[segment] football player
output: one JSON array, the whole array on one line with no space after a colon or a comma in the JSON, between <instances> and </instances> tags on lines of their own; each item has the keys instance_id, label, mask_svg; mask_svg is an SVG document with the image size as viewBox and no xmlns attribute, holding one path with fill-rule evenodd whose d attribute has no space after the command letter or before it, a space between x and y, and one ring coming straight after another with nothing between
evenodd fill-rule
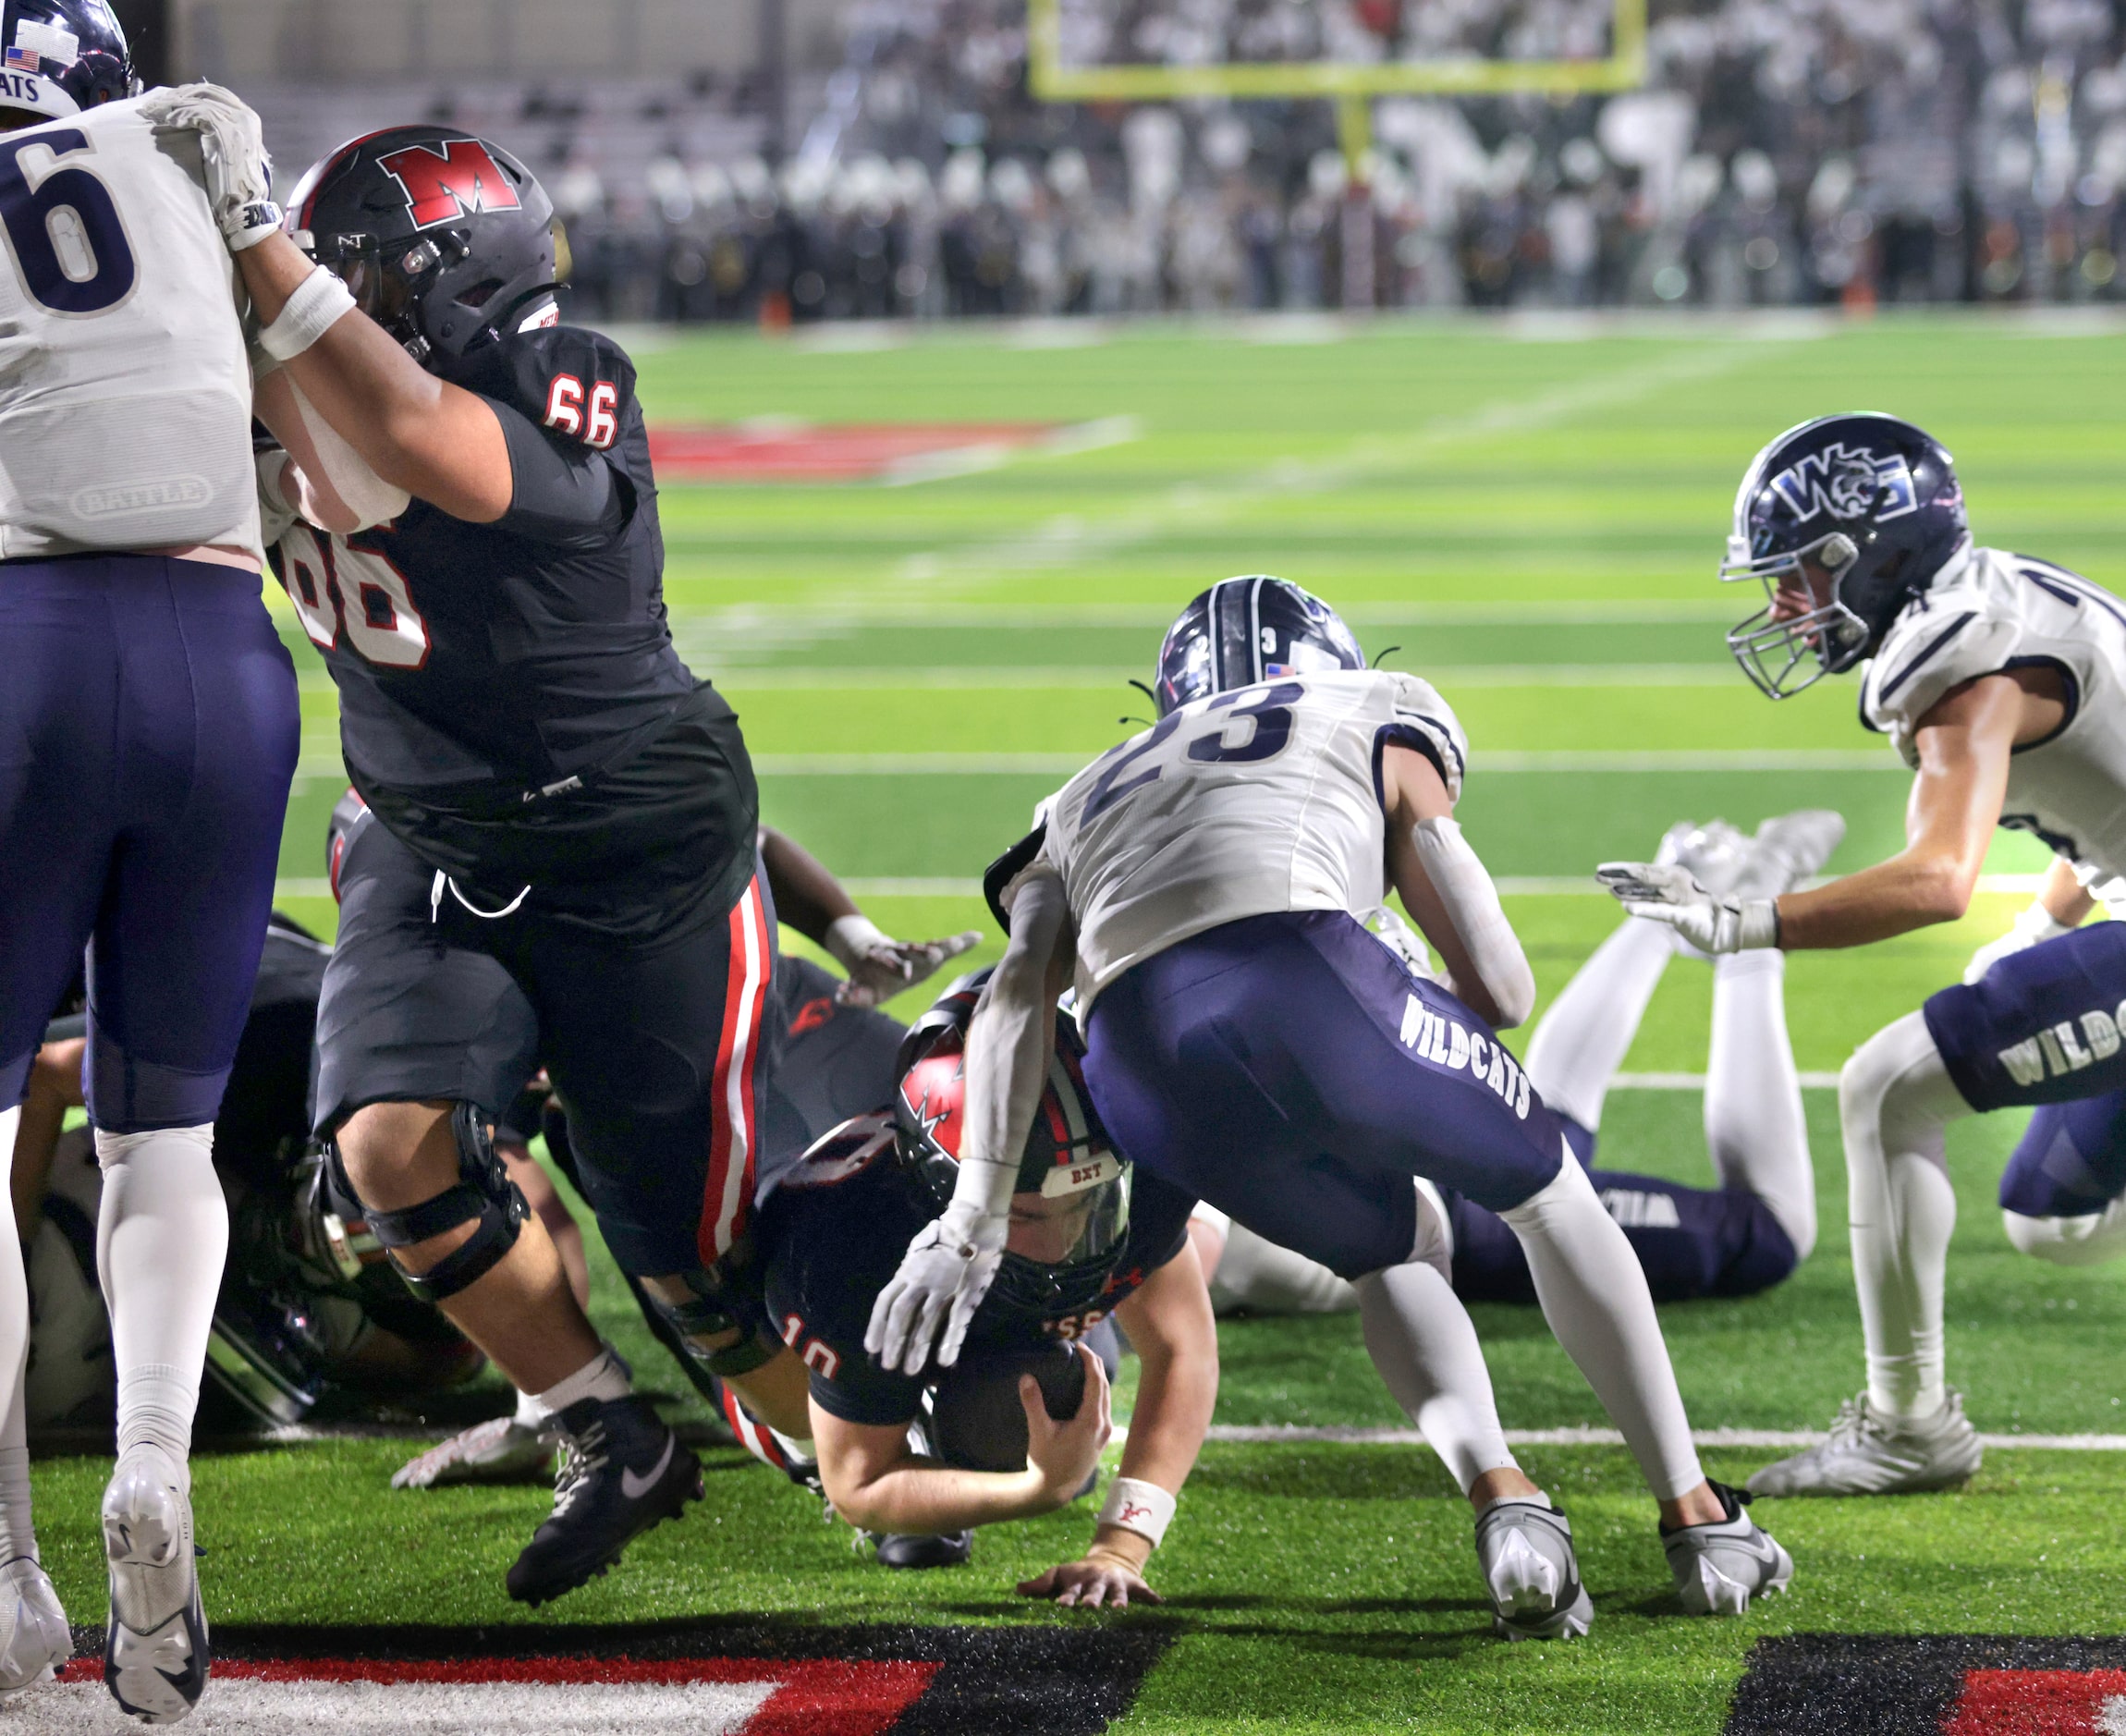
<instances>
[{"instance_id":1,"label":"football player","mask_svg":"<svg viewBox=\"0 0 2126 1736\"><path fill-rule=\"evenodd\" d=\"M104 1673L121 1710L156 1722L181 1718L199 1699L211 1665L194 1566L188 1450L227 1221L211 1161L212 1131L262 944L299 729L294 671L259 596L260 522L250 467L250 377L231 251L250 248L272 225L257 116L213 86L139 92L126 41L103 0L6 0L0 6L0 214L8 240L0 272L0 1151L12 1151L15 1116L43 1025L88 949L88 1101L105 1182L98 1228L98 1266L113 1315L117 1371L117 1463L102 1505L111 1596ZM72 1648L33 1538L19 1383L30 1318L13 1226L0 1226L0 1391L14 1394L0 1425L0 1693L46 1680Z\"/></svg>"},{"instance_id":2,"label":"football player","mask_svg":"<svg viewBox=\"0 0 2126 1736\"><path fill-rule=\"evenodd\" d=\"M1583 964L1548 1009L1530 1043L1525 1069L1608 1210L1632 1244L1656 1302L1753 1294L1783 1280L1814 1248L1816 1231L1813 1164L1783 1004L1783 955L1772 950L1717 959L1704 1111L1707 1148L1719 1185L1709 1189L1594 1166L1603 1102L1670 959L1688 949L1671 927L1628 917ZM1682 862L1708 888L1779 892L1817 871L1843 834L1843 819L1829 811L1806 811L1766 821L1753 839L1721 822L1678 825L1664 837L1659 861ZM1191 1226L1218 1310L1265 1314L1356 1310L1356 1290L1316 1263L1269 1243L1209 1205L1199 1205ZM1535 1302L1534 1285L1518 1240L1496 1213L1444 1190L1452 1285L1462 1301ZM1412 964L1430 970L1419 948Z\"/></svg>"},{"instance_id":3,"label":"football player","mask_svg":"<svg viewBox=\"0 0 2126 1736\"><path fill-rule=\"evenodd\" d=\"M1544 1637L1584 1632L1591 1617L1565 1520L1518 1468L1499 1431L1473 1330L1448 1281L1437 1188L1450 1188L1499 1213L1522 1243L1547 1320L1620 1427L1659 1503L1665 1548L1686 1608L1736 1610L1790 1578L1791 1561L1700 1468L1641 1266L1569 1150L1558 1120L1493 1033L1532 1010L1534 981L1488 875L1451 817L1468 760L1462 732L1435 691L1412 675L1369 670L1351 633L1329 607L1287 581L1261 576L1225 581L1193 600L1166 636L1155 691L1159 721L1081 771L1048 807L1046 820L992 868L986 885L1011 937L968 1039L967 1130L951 1207L919 1232L873 1312L865 1343L888 1370L953 1363L1005 1253L1018 1161L1048 1066L1057 996L1073 980L1089 1047L1084 1071L1104 1125L1141 1168L1358 1283L1368 1349L1398 1400L1424 1425L1444 1367L1484 1413L1450 1435L1485 1447L1449 1462L1477 1512L1477 1547L1502 1632ZM1448 969L1452 990L1423 976L1360 923L1393 886Z\"/></svg>"},{"instance_id":4,"label":"football player","mask_svg":"<svg viewBox=\"0 0 2126 1736\"><path fill-rule=\"evenodd\" d=\"M1602 872L1631 911L1671 924L1694 946L1718 954L1866 945L1964 914L1997 825L2032 832L2088 879L2126 870L2126 609L2105 590L2052 563L1973 544L1950 454L1919 428L1887 414L1821 417L1778 436L1754 459L1738 493L1723 579L1762 582L1769 602L1728 635L1744 672L1774 700L1864 663L1860 712L1914 770L1904 850L1883 863L1814 889L1757 898L1701 888L1681 865L1610 864ZM1961 1116L2022 1105L2039 1108L2003 1189L2012 1209L2033 1222L2102 1218L2120 1167L2116 1124L2125 1097L2126 929L2107 922L1997 956L1976 980L1946 988L1863 1044L1841 1072L1840 1101L1853 1254L1866 1347L1866 1388L1839 1412L1827 1443L1759 1471L1751 1486L1773 1494L1855 1494L1938 1489L1963 1482L1980 1464L1980 1442L1945 1374L1943 1290L1956 1201L1943 1159L1945 1127Z\"/></svg>"},{"instance_id":5,"label":"football player","mask_svg":"<svg viewBox=\"0 0 2126 1736\"><path fill-rule=\"evenodd\" d=\"M577 1303L551 1241L493 1153L485 1127L532 1071L532 1044L574 1113L584 1184L607 1243L698 1356L740 1385L764 1375L776 1346L760 1316L747 1236L759 1154L770 1125L793 1114L773 1084L775 916L756 866L757 789L734 713L678 659L666 624L655 490L632 363L608 337L559 324L553 206L535 178L504 150L450 128L423 126L367 134L314 165L294 192L288 226L240 262L277 370L260 382L257 406L284 449L261 460L262 496L283 523L273 563L339 687L345 761L370 812L341 862L342 923L321 1002L315 1117L339 1183L401 1271L556 1418L565 1444L554 1510L507 1575L511 1596L536 1606L579 1586L698 1494L699 1463L641 1398ZM506 1023L527 1035L519 1054L476 1039Z\"/></svg>"},{"instance_id":6,"label":"football player","mask_svg":"<svg viewBox=\"0 0 2126 1736\"><path fill-rule=\"evenodd\" d=\"M1007 1232L996 1279L973 1313L954 1364L881 1365L863 1348L874 1299L890 1283L910 1239L947 1207L966 1132L965 1040L984 972L956 986L910 1028L900 1051L891 1108L850 1119L813 1148L764 1200L761 1225L771 1316L810 1375L811 1443L819 1480L837 1516L880 1538L880 1559L909 1567L966 1558L972 1528L1057 1510L1088 1490L1109 1430L1106 1372L1085 1339L1111 1316L1127 1331L1142 1366L1125 1452L1085 1555L1019 1584L1021 1594L1093 1606L1158 1600L1143 1578L1211 1420L1217 1387L1216 1335L1208 1297L1186 1233L1191 1196L1128 1163L1107 1141L1084 1086L1075 1024L1058 1014L1055 1046L1011 1184Z\"/></svg>"}]
</instances>

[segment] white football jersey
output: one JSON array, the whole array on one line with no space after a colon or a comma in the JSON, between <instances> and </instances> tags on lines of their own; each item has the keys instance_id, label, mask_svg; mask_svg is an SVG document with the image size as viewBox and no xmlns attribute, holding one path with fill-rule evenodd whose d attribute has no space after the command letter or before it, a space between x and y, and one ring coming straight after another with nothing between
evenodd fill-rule
<instances>
[{"instance_id":1,"label":"white football jersey","mask_svg":"<svg viewBox=\"0 0 2126 1736\"><path fill-rule=\"evenodd\" d=\"M2041 560L1987 548L1973 548L1899 616L1863 675L1862 715L1872 727L1887 732L1908 764L1918 765L1913 737L1918 721L1953 686L1979 676L2034 664L2056 669L2067 689L2068 721L2058 733L2012 754L2000 825L2034 834L2094 879L2126 874L2126 603L2087 579Z\"/></svg>"},{"instance_id":2,"label":"white football jersey","mask_svg":"<svg viewBox=\"0 0 2126 1736\"><path fill-rule=\"evenodd\" d=\"M231 260L210 213L196 132L154 127L128 101L0 137L0 213L8 243L0 261L0 556L18 558L93 550L139 550L210 543L262 550L250 445L251 384Z\"/></svg>"},{"instance_id":3,"label":"white football jersey","mask_svg":"<svg viewBox=\"0 0 2126 1736\"><path fill-rule=\"evenodd\" d=\"M1060 874L1078 931L1077 986L1081 1019L1104 986L1138 962L1195 934L1251 916L1286 911L1331 910L1363 916L1382 906L1386 892L1386 836L1377 776L1380 750L1389 744L1414 746L1439 765L1451 794L1458 797L1468 748L1453 715L1431 686L1412 675L1389 671L1337 671L1280 678L1191 703L1093 763L1049 802L1039 856Z\"/></svg>"}]
</instances>

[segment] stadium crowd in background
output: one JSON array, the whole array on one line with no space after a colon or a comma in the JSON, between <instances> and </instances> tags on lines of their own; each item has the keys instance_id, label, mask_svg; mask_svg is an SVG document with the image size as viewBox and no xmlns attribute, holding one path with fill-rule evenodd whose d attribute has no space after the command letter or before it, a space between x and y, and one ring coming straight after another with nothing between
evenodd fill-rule
<instances>
[{"instance_id":1,"label":"stadium crowd in background","mask_svg":"<svg viewBox=\"0 0 2126 1736\"><path fill-rule=\"evenodd\" d=\"M1029 93L1024 0L871 0L848 10L845 57L783 161L689 142L688 109L732 103L730 90L653 100L654 124L600 128L590 107L534 89L522 101L550 154L538 164L571 227L581 310L588 317L707 320L1387 307L1774 306L1941 301L2075 303L2120 297L2120 191L2126 185L2126 66L2117 9L2095 0L1722 0L1655 8L1646 87L1615 97L1383 98L1373 108L1374 144L1354 181L1323 101L1051 105ZM1169 64L1444 54L1582 58L1606 53L1607 7L1558 0L1400 8L1389 0L1137 0L1084 2L1062 10L1066 60Z\"/></svg>"}]
</instances>

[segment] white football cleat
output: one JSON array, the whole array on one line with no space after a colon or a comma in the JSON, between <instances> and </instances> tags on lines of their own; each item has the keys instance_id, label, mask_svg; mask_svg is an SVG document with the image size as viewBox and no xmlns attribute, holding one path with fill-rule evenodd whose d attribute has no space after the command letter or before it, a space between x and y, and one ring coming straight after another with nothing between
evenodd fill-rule
<instances>
[{"instance_id":1,"label":"white football cleat","mask_svg":"<svg viewBox=\"0 0 2126 1736\"><path fill-rule=\"evenodd\" d=\"M1886 1417L1874 1409L1864 1392L1842 1406L1825 1442L1759 1470L1747 1480L1750 1492L1763 1496L1842 1496L1929 1492L1961 1485L1979 1468L1984 1452L1976 1432L1963 1413L1961 1394L1950 1388L1941 1408L1930 1417L1910 1421Z\"/></svg>"},{"instance_id":2,"label":"white football cleat","mask_svg":"<svg viewBox=\"0 0 2126 1736\"><path fill-rule=\"evenodd\" d=\"M73 1648L67 1622L51 1582L35 1558L24 1555L0 1566L0 1701L54 1679L57 1669L71 1657Z\"/></svg>"},{"instance_id":3,"label":"white football cleat","mask_svg":"<svg viewBox=\"0 0 2126 1736\"><path fill-rule=\"evenodd\" d=\"M1659 865L1682 865L1704 890L1719 897L1730 891L1748 862L1752 841L1736 827L1720 819L1700 825L1687 820L1675 824L1664 836L1654 858Z\"/></svg>"},{"instance_id":4,"label":"white football cleat","mask_svg":"<svg viewBox=\"0 0 2126 1736\"><path fill-rule=\"evenodd\" d=\"M393 1474L390 1485L397 1490L468 1484L544 1483L551 1477L556 1437L520 1423L514 1416L495 1418L471 1426L414 1458Z\"/></svg>"},{"instance_id":5,"label":"white football cleat","mask_svg":"<svg viewBox=\"0 0 2126 1736\"><path fill-rule=\"evenodd\" d=\"M1589 1632L1593 1616L1592 1602L1580 1579L1570 1525L1563 1512L1533 1501L1505 1499L1490 1503L1475 1519L1475 1540L1480 1565L1494 1608L1494 1632L1508 1640L1576 1638Z\"/></svg>"},{"instance_id":6,"label":"white football cleat","mask_svg":"<svg viewBox=\"0 0 2126 1736\"><path fill-rule=\"evenodd\" d=\"M1743 841L1741 870L1731 889L1742 897L1778 897L1817 873L1841 842L1847 827L1842 814L1830 810L1803 810L1768 819L1757 828L1754 838Z\"/></svg>"},{"instance_id":7,"label":"white football cleat","mask_svg":"<svg viewBox=\"0 0 2126 1736\"><path fill-rule=\"evenodd\" d=\"M1787 1551L1751 1520L1744 1510L1751 1495L1715 1482L1709 1485L1721 1498L1727 1516L1722 1521L1663 1531L1662 1539L1680 1603L1689 1613L1699 1615L1739 1615L1746 1612L1753 1596L1784 1591L1793 1576L1794 1566Z\"/></svg>"},{"instance_id":8,"label":"white football cleat","mask_svg":"<svg viewBox=\"0 0 2126 1736\"><path fill-rule=\"evenodd\" d=\"M160 1448L141 1445L123 1455L103 1498L102 1516L109 1573L110 1614L106 1634L104 1680L120 1710L149 1724L175 1723L188 1716L202 1693L212 1666L208 1632L198 1585L187 1472Z\"/></svg>"}]
</instances>

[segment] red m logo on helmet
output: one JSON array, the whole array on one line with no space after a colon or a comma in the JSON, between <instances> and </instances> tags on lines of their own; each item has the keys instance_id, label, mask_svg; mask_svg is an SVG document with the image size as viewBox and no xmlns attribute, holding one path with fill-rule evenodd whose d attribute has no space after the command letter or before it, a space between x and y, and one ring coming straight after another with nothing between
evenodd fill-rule
<instances>
[{"instance_id":1,"label":"red m logo on helmet","mask_svg":"<svg viewBox=\"0 0 2126 1736\"><path fill-rule=\"evenodd\" d=\"M414 145L382 157L379 164L406 191L415 226L424 227L484 212L519 209L521 203L513 185L483 144L471 139Z\"/></svg>"}]
</instances>

